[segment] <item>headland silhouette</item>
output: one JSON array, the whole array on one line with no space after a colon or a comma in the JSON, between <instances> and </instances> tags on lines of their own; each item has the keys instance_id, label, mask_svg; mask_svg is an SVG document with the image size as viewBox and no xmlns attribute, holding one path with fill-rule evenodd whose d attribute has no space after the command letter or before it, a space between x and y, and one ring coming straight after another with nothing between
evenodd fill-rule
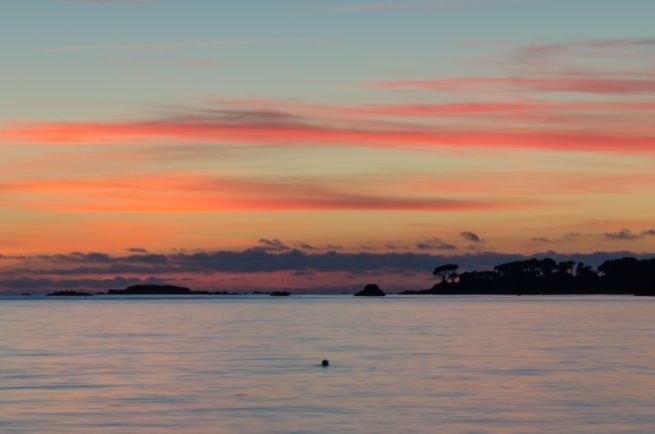
<instances>
[{"instance_id":1,"label":"headland silhouette","mask_svg":"<svg viewBox=\"0 0 655 434\"><path fill-rule=\"evenodd\" d=\"M414 291L405 291L400 293L411 295L419 294L448 295L468 294L473 295L495 294L502 295L528 295L532 294L575 295L629 294L649 296L655 296L655 258L639 260L632 256L604 261L596 270L582 262L570 261L557 262L550 258L515 261L498 265L488 271L468 271L457 274L458 264L445 264L436 267L432 273L441 280L430 289Z\"/></svg>"}]
</instances>

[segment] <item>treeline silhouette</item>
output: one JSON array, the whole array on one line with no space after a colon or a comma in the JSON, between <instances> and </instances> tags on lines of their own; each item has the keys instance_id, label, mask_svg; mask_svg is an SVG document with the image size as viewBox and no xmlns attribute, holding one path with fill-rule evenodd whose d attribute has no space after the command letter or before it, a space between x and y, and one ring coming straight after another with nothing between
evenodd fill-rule
<instances>
[{"instance_id":1,"label":"treeline silhouette","mask_svg":"<svg viewBox=\"0 0 655 434\"><path fill-rule=\"evenodd\" d=\"M493 271L469 271L458 273L458 264L444 264L435 268L433 274L441 280L430 289L418 291L406 291L401 294L434 294L438 295L479 294L525 295L534 294L616 294L655 295L655 258L638 260L632 256L604 261L596 270L582 262L570 261L557 262L550 258L515 261L495 266Z\"/></svg>"}]
</instances>

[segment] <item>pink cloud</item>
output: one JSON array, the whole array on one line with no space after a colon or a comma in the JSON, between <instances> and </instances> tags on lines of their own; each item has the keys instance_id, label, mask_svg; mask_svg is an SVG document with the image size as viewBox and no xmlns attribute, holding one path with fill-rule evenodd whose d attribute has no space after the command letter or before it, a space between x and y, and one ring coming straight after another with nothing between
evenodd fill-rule
<instances>
[{"instance_id":1,"label":"pink cloud","mask_svg":"<svg viewBox=\"0 0 655 434\"><path fill-rule=\"evenodd\" d=\"M431 126L346 122L341 125L316 121L310 122L286 114L246 112L211 116L182 117L140 122L106 123L71 122L65 123L43 122L25 122L0 129L0 143L51 144L83 145L87 144L166 143L196 143L313 146L338 145L348 147L390 148L427 150L445 147L470 147L508 149L535 149L557 151L574 151L616 153L655 153L655 141L648 126L633 130L628 133L597 130L554 130L548 129L499 127L443 128Z\"/></svg>"},{"instance_id":2,"label":"pink cloud","mask_svg":"<svg viewBox=\"0 0 655 434\"><path fill-rule=\"evenodd\" d=\"M519 101L512 101L449 103L431 104L425 103L340 105L314 104L298 98L254 98L232 99L218 97L200 98L201 103L217 107L216 109L200 110L196 112L202 114L231 111L254 112L286 113L298 116L312 116L316 118L339 117L350 119L354 116L361 117L413 117L418 118L440 116L451 117L484 114L503 114L524 113L532 111L548 112L577 111L595 112L620 111L651 112L655 110L655 102L623 102L619 101L603 102L594 101L580 102L555 102L538 99L523 98Z\"/></svg>"},{"instance_id":3,"label":"pink cloud","mask_svg":"<svg viewBox=\"0 0 655 434\"><path fill-rule=\"evenodd\" d=\"M320 120L322 125L340 125L344 128L352 128L377 130L384 129L395 130L408 127L417 130L435 129L437 125L449 122L451 132L455 125L470 125L471 132L500 130L503 126L531 131L550 131L553 127L563 131L594 131L601 134L610 135L627 131L647 133L651 120L646 116L655 110L655 103L647 102L601 101L557 102L540 99L522 98L513 101L446 103L438 104L377 104L341 105L313 104L303 100L286 98L280 99L226 99L212 97L200 100L216 108L194 111L194 115L232 114L237 117L251 116L246 113L260 113L262 118L266 112L269 118L293 120L311 119ZM413 127L402 124L412 121ZM394 122L380 121L393 118Z\"/></svg>"},{"instance_id":4,"label":"pink cloud","mask_svg":"<svg viewBox=\"0 0 655 434\"><path fill-rule=\"evenodd\" d=\"M604 52L602 54L622 57L628 55L632 52L644 49L650 50L655 47L655 39L635 39L619 38L617 39L570 41L548 44L535 44L523 46L518 50L518 54L524 57L531 57L538 58L551 57L574 56L586 58Z\"/></svg>"},{"instance_id":5,"label":"pink cloud","mask_svg":"<svg viewBox=\"0 0 655 434\"><path fill-rule=\"evenodd\" d=\"M473 59L473 63L496 67L510 72L496 76L439 78L420 80L400 80L374 83L371 87L378 89L404 89L427 90L441 92L475 94L494 92L528 92L551 93L556 92L611 96L626 95L643 95L655 93L655 81L652 64L652 51L655 46L655 39L651 38L636 39L618 38L616 39L567 41L555 43L530 44L518 47L503 43L485 41L484 45L507 49L506 53L489 58ZM472 45L466 42L458 45Z\"/></svg>"},{"instance_id":6,"label":"pink cloud","mask_svg":"<svg viewBox=\"0 0 655 434\"><path fill-rule=\"evenodd\" d=\"M525 78L519 77L483 78L473 77L471 78L457 78L391 81L374 83L370 86L375 89L400 89L423 90L446 92L472 91L471 89L493 91L538 92L567 92L610 95L650 94L655 92L655 79L594 78L568 77Z\"/></svg>"}]
</instances>

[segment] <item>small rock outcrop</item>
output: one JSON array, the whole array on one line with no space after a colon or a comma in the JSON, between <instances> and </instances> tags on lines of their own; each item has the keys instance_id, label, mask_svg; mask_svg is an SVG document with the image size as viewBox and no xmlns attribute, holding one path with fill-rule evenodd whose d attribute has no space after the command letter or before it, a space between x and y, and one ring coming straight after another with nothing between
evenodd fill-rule
<instances>
[{"instance_id":1,"label":"small rock outcrop","mask_svg":"<svg viewBox=\"0 0 655 434\"><path fill-rule=\"evenodd\" d=\"M354 296L385 296L386 294L375 284L367 284L364 288L364 289L354 294Z\"/></svg>"}]
</instances>

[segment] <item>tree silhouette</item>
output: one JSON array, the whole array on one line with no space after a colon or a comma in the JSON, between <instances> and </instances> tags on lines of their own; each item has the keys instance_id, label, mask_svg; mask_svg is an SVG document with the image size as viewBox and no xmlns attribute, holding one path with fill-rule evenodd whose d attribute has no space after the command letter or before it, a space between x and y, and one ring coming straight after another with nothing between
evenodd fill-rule
<instances>
[{"instance_id":1,"label":"tree silhouette","mask_svg":"<svg viewBox=\"0 0 655 434\"><path fill-rule=\"evenodd\" d=\"M558 263L551 258L533 258L505 263L495 266L493 271L465 271L460 274L456 272L459 268L457 264L447 264L436 267L432 273L441 279L429 289L416 291L405 291L400 294L432 294L451 295L474 294L533 294L627 294L655 296L655 258L638 260L632 256L604 261L595 271L591 266L571 260Z\"/></svg>"},{"instance_id":2,"label":"tree silhouette","mask_svg":"<svg viewBox=\"0 0 655 434\"><path fill-rule=\"evenodd\" d=\"M456 271L460 267L456 264L447 264L436 267L433 272L433 275L441 277L441 282L443 283L449 280L452 282L454 282L458 275L457 275Z\"/></svg>"}]
</instances>

